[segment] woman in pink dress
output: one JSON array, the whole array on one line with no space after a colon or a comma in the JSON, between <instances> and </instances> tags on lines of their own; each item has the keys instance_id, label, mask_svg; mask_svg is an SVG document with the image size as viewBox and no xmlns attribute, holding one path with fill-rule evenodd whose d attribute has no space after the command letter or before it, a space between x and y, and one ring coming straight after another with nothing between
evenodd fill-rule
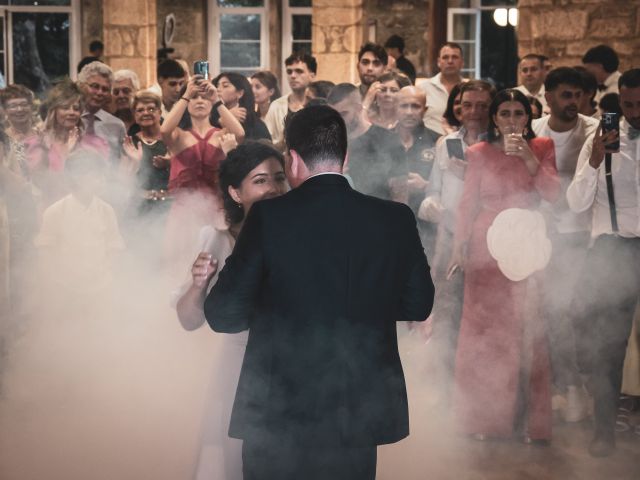
<instances>
[{"instance_id":1,"label":"woman in pink dress","mask_svg":"<svg viewBox=\"0 0 640 480\"><path fill-rule=\"evenodd\" d=\"M39 190L40 197L38 202L41 210L47 207L67 194L68 190L63 175L66 159L71 152L79 148L88 148L96 150L106 161L109 151L108 144L103 139L85 132L81 119L81 114L84 107L84 96L78 85L70 81L64 81L54 87L50 92L46 102L48 109L42 134L31 137L25 141L25 157L32 181Z\"/></svg>"},{"instance_id":2,"label":"woman in pink dress","mask_svg":"<svg viewBox=\"0 0 640 480\"><path fill-rule=\"evenodd\" d=\"M244 131L240 123L221 101L214 85L195 74L188 83L185 91L164 120L160 130L162 139L172 154L169 183L169 191L174 200L167 219L165 249L169 272L183 272L183 267L196 254L193 250L201 228L206 225L221 227L225 225L219 186L218 172L219 167L227 152L244 139ZM217 109L224 129L216 129L210 123L209 118L212 108ZM189 113L191 128L183 129L178 126L186 109Z\"/></svg>"},{"instance_id":3,"label":"woman in pink dress","mask_svg":"<svg viewBox=\"0 0 640 480\"><path fill-rule=\"evenodd\" d=\"M499 213L509 208L536 209L542 199L553 203L559 193L559 179L557 175L553 142L547 138L536 138L531 127L531 107L525 96L515 90L505 90L498 93L491 105L488 141L475 144L466 151L469 162L465 177L464 190L459 209L453 256L448 275L454 275L456 268L465 268L465 282L463 312L456 356L454 402L454 414L462 432L483 439L489 437L508 438L517 433L525 441L550 440L551 430L550 370L543 319L537 314L536 306L539 302L533 280L512 281L504 275L490 254L487 243L487 231Z\"/></svg>"}]
</instances>

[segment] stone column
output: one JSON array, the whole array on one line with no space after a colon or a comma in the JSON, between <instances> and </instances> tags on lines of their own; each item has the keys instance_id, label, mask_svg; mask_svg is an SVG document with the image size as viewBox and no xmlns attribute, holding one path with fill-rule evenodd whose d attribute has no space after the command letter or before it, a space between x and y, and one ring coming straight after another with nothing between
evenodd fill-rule
<instances>
[{"instance_id":1,"label":"stone column","mask_svg":"<svg viewBox=\"0 0 640 480\"><path fill-rule=\"evenodd\" d=\"M337 83L348 81L354 83L360 82L357 71L357 54L363 42L364 35L363 16L363 0L312 0L313 38L312 51L318 62L318 79L329 80Z\"/></svg>"},{"instance_id":2,"label":"stone column","mask_svg":"<svg viewBox=\"0 0 640 480\"><path fill-rule=\"evenodd\" d=\"M124 69L131 69L137 73L143 88L149 86L156 81L157 31L156 0L137 0L124 3L120 0L103 0L103 35L105 47L104 57L106 62L115 70Z\"/></svg>"}]
</instances>

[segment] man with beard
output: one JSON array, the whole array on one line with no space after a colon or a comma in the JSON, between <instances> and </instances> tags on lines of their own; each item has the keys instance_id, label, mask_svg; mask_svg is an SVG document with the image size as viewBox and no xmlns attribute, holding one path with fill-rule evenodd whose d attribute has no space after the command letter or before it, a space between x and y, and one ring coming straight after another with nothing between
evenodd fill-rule
<instances>
[{"instance_id":1,"label":"man with beard","mask_svg":"<svg viewBox=\"0 0 640 480\"><path fill-rule=\"evenodd\" d=\"M555 386L558 393L566 398L561 412L566 422L578 422L587 416L587 401L576 363L575 338L570 315L571 294L576 286L581 266L584 262L589 241L590 218L587 213L577 214L570 210L566 200L566 191L575 173L580 151L587 138L595 132L599 121L578 113L584 92L582 75L572 68L562 67L550 71L545 82L545 94L551 114L535 120L531 123L536 136L550 137L554 140L558 174L561 179L562 191L557 202L550 206L549 229L553 247L553 257L546 271L545 283L545 307L549 333L551 360Z\"/></svg>"},{"instance_id":2,"label":"man with beard","mask_svg":"<svg viewBox=\"0 0 640 480\"><path fill-rule=\"evenodd\" d=\"M398 95L398 123L394 130L398 135L400 141L405 150L409 172L407 185L409 194L409 205L417 216L420 205L426 195L429 177L434 163L436 143L440 135L436 132L424 126L422 119L426 110L426 96L423 91L413 86L409 86L401 89ZM428 258L433 258L435 245L436 224L422 220L418 220L418 227L423 245L427 253Z\"/></svg>"},{"instance_id":3,"label":"man with beard","mask_svg":"<svg viewBox=\"0 0 640 480\"><path fill-rule=\"evenodd\" d=\"M461 88L461 129L440 139L436 146L434 165L430 175L426 198L419 207L418 218L438 225L433 266L433 275L436 291L433 314L433 335L441 363L440 377L437 381L444 389L443 403L448 405L450 384L453 377L456 347L461 318L464 287L464 271L447 278L447 270L451 259L458 207L462 194L467 163L464 158L459 158L448 148L448 144L459 142L462 157L468 147L479 142L482 135L486 133L489 122L489 107L496 92L494 87L486 81L472 80L463 84Z\"/></svg>"},{"instance_id":4,"label":"man with beard","mask_svg":"<svg viewBox=\"0 0 640 480\"><path fill-rule=\"evenodd\" d=\"M439 133L444 135L443 120L443 115L446 109L448 98L450 93L454 86L465 81L460 74L464 64L463 57L462 48L459 44L451 42L447 42L441 48L438 56L437 63L440 72L433 77L421 82L416 85L425 92L428 100L427 110L424 117L424 122L426 126Z\"/></svg>"},{"instance_id":5,"label":"man with beard","mask_svg":"<svg viewBox=\"0 0 640 480\"><path fill-rule=\"evenodd\" d=\"M388 55L386 51L382 46L371 42L366 42L361 48L358 54L358 72L360 80L359 91L363 99L369 88L385 71L388 60Z\"/></svg>"},{"instance_id":6,"label":"man with beard","mask_svg":"<svg viewBox=\"0 0 640 480\"><path fill-rule=\"evenodd\" d=\"M408 192L407 188L408 170L406 157L396 135L388 130L370 123L365 117L362 104L362 100L358 87L348 83L343 83L335 86L331 91L327 99L329 105L339 112L346 124L349 143L346 170L354 185L355 189L363 193L385 199L408 203Z\"/></svg>"},{"instance_id":7,"label":"man with beard","mask_svg":"<svg viewBox=\"0 0 640 480\"><path fill-rule=\"evenodd\" d=\"M139 79L137 75L134 71L125 69L114 72L114 80L112 88L113 110L113 115L122 120L129 135L133 135L141 129L135 122L132 108L132 104L134 96L140 87L139 83Z\"/></svg>"},{"instance_id":8,"label":"man with beard","mask_svg":"<svg viewBox=\"0 0 640 480\"><path fill-rule=\"evenodd\" d=\"M313 56L303 53L294 53L285 60L285 67L288 82L292 92L288 95L284 95L271 103L267 114L265 118L265 123L270 133L273 144L279 149L284 146L284 140L285 120L288 115L294 112L301 110L305 104L305 92L307 87L315 78L317 70L317 64L316 60Z\"/></svg>"},{"instance_id":9,"label":"man with beard","mask_svg":"<svg viewBox=\"0 0 640 480\"><path fill-rule=\"evenodd\" d=\"M640 160L638 152L638 141L640 129L640 69L630 69L619 78L620 104L624 118L620 123L620 129L603 132L600 127L586 142L580 153L575 176L567 191L567 198L570 208L576 213L591 211L591 234L593 245L588 252L580 283L575 291L572 311L576 322L580 365L590 376L589 386L594 398L595 433L588 452L595 457L609 456L615 448L615 430L617 409L622 380L624 358L640 289L640 213L638 203L640 196L638 181Z\"/></svg>"}]
</instances>

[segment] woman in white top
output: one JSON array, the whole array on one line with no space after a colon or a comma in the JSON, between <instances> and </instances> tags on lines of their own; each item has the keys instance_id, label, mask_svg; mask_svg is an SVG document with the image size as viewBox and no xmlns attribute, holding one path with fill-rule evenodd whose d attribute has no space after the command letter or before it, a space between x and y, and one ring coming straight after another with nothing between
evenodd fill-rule
<instances>
[{"instance_id":1,"label":"woman in white top","mask_svg":"<svg viewBox=\"0 0 640 480\"><path fill-rule=\"evenodd\" d=\"M240 231L247 212L256 201L283 195L288 187L284 171L284 160L280 153L265 143L248 141L228 153L227 157L220 166L219 179L228 229L220 230L206 226L201 233L201 251L191 269L192 279L177 302L178 319L186 330L195 330L205 323L203 308L205 297L217 279L217 273L232 250L237 236ZM201 448L194 479L204 479L222 478L229 480L242 479L241 440L229 438L227 432L234 398L246 345L248 331L235 334L219 334L215 357L213 377L208 396L209 398L201 434Z\"/></svg>"}]
</instances>

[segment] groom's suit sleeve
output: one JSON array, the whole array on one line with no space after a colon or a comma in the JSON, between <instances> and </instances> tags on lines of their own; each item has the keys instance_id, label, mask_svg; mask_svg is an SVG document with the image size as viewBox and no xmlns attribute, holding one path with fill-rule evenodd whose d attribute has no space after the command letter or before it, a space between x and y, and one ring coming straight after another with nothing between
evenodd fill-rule
<instances>
[{"instance_id":1,"label":"groom's suit sleeve","mask_svg":"<svg viewBox=\"0 0 640 480\"><path fill-rule=\"evenodd\" d=\"M249 320L254 308L264 276L262 233L262 224L260 204L256 202L251 209L245 221L232 253L227 259L224 267L220 273L217 281L204 303L204 312L207 322L214 331L225 333L236 333L249 329Z\"/></svg>"},{"instance_id":2,"label":"groom's suit sleeve","mask_svg":"<svg viewBox=\"0 0 640 480\"><path fill-rule=\"evenodd\" d=\"M400 321L425 321L432 311L435 290L430 273L430 268L418 232L415 218L410 209L406 208L406 222L403 222L405 227L404 231L408 238L409 242L407 252L410 257L409 264L409 274L402 293L400 309Z\"/></svg>"}]
</instances>

